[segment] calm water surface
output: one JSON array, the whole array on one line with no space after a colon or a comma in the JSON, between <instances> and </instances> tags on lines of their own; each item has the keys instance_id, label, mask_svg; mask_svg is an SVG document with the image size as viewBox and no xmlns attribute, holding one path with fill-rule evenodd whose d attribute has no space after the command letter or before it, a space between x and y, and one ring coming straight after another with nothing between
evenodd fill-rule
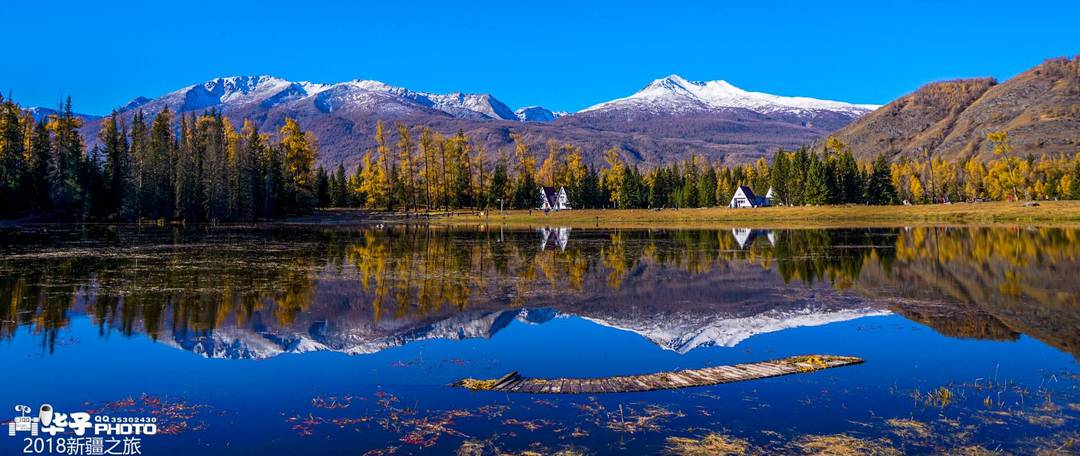
<instances>
[{"instance_id":1,"label":"calm water surface","mask_svg":"<svg viewBox=\"0 0 1080 456\"><path fill-rule=\"evenodd\" d=\"M837 444L877 454L986 452L1077 454L1080 445L1080 230L1023 226L999 228L939 227L824 230L657 230L456 228L394 225L350 227L83 228L35 227L0 230L0 402L10 419L14 405L50 403L58 410L159 418L161 434L143 438L142 454L347 454L652 453L684 450L703 437L751 453L813 453ZM528 377L606 376L756 361L807 353L856 355L868 361L860 366L712 387L644 393L546 396L464 391L446 385L462 377L495 378L515 369ZM23 440L4 436L0 453L17 454Z\"/></svg>"}]
</instances>

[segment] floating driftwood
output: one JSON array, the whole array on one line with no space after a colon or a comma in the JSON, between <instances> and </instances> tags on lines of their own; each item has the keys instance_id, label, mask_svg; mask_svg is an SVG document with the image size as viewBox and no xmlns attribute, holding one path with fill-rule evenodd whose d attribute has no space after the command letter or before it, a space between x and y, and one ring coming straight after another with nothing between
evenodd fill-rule
<instances>
[{"instance_id":1,"label":"floating driftwood","mask_svg":"<svg viewBox=\"0 0 1080 456\"><path fill-rule=\"evenodd\" d=\"M823 355L806 355L761 362L639 375L592 378L565 378L551 379L525 378L515 371L500 378L483 380L467 378L455 382L451 385L475 390L541 394L588 394L650 391L712 385L809 372L829 368L859 364L864 361L858 357Z\"/></svg>"}]
</instances>

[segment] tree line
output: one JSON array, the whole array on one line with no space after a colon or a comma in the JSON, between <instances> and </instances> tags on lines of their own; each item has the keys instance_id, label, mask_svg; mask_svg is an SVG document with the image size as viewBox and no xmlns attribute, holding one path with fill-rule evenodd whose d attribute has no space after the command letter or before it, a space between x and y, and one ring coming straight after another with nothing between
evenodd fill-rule
<instances>
[{"instance_id":1,"label":"tree line","mask_svg":"<svg viewBox=\"0 0 1080 456\"><path fill-rule=\"evenodd\" d=\"M170 220L196 223L267 218L306 210L318 204L315 188L318 147L313 135L303 131L295 121L287 118L275 137L259 133L252 122L245 120L239 131L219 112L209 111L202 114L180 115L178 130L175 126L175 115L166 108L149 120L142 111L134 114L128 127L116 111L101 121L97 145L88 150L79 131L84 121L73 114L69 97L58 114L37 120L12 101L0 99L0 218L11 218L31 214L48 214L53 218L73 220Z\"/></svg>"},{"instance_id":2,"label":"tree line","mask_svg":"<svg viewBox=\"0 0 1080 456\"><path fill-rule=\"evenodd\" d=\"M426 127L395 126L396 138L392 146L384 123L376 123L376 148L365 152L351 176L341 164L335 172L317 171L319 201L322 206L349 206L397 210L452 210L466 208L537 208L540 204L539 185L565 187L573 208L686 208L727 206L737 186L746 185L763 194L772 188L775 201L787 205L860 204L880 205L987 200L1052 199L1080 199L1080 157L1016 157L1004 131L987 136L994 148L995 159L954 161L930 157L925 160L902 158L894 163L881 155L870 161L857 161L851 148L836 138L828 138L818 152L806 147L792 151L778 150L770 161L763 158L752 164L725 166L709 163L696 155L682 162L643 170L625 159L618 148L606 150L602 166L588 166L580 147L549 140L544 146L542 162L520 134L511 134L513 153L498 150L492 157L460 131L448 138Z\"/></svg>"},{"instance_id":3,"label":"tree line","mask_svg":"<svg viewBox=\"0 0 1080 456\"><path fill-rule=\"evenodd\" d=\"M289 118L274 136L259 133L253 123L245 120L238 131L227 118L215 111L180 116L164 110L150 120L136 112L128 127L116 112L102 120L97 146L87 151L79 130L82 121L71 113L70 99L59 114L38 121L9 99L0 102L0 217L9 218L29 213L61 214L70 218L122 220L232 221L271 218L319 207L353 207L406 211L537 208L540 203L540 184L565 188L573 208L686 208L726 206L738 186L745 185L762 194L771 188L775 202L786 205L927 203L977 200L1080 199L1080 157L1016 156L1005 131L987 135L996 156L991 160L950 161L927 154L925 160L905 158L892 162L882 155L871 161L857 161L849 145L829 137L819 149L778 150L771 159L743 165L721 166L694 155L683 162L644 169L626 160L619 148L605 150L601 166L588 165L580 147L548 140L537 152L520 133L511 133L513 148L490 153L462 131L447 136L424 126L376 123L374 148L364 151L355 169L348 171L342 163L330 170L315 166L319 150L315 137Z\"/></svg>"}]
</instances>

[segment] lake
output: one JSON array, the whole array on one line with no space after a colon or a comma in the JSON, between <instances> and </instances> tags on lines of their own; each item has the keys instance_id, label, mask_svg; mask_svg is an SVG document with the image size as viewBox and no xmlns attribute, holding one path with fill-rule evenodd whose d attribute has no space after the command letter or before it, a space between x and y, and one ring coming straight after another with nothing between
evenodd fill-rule
<instances>
[{"instance_id":1,"label":"lake","mask_svg":"<svg viewBox=\"0 0 1080 456\"><path fill-rule=\"evenodd\" d=\"M315 226L281 224L209 227L26 226L0 230L0 388L5 424L21 414L12 407L50 404L57 412L154 419L157 433L140 437L141 454L404 454L815 453L844 450L860 454L1032 454L1076 454L1080 445L1080 229L1033 226L786 229L731 228L689 230L410 225ZM497 378L513 370L530 377L593 377L707 367L813 353L859 356L865 364L731 384L641 393L541 395L476 392L448 386L462 377ZM23 437L7 436L0 453L17 454L26 446Z\"/></svg>"}]
</instances>

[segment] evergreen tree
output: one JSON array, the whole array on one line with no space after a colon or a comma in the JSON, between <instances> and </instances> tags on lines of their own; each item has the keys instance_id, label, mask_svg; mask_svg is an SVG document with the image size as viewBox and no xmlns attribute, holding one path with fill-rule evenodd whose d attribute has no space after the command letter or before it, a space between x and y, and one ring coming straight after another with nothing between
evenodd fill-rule
<instances>
[{"instance_id":1,"label":"evergreen tree","mask_svg":"<svg viewBox=\"0 0 1080 456\"><path fill-rule=\"evenodd\" d=\"M98 135L104 157L104 192L101 210L108 216L115 216L126 219L134 215L135 206L131 175L131 161L126 132L120 122L119 116L114 110L111 115L103 120Z\"/></svg>"},{"instance_id":2,"label":"evergreen tree","mask_svg":"<svg viewBox=\"0 0 1080 456\"><path fill-rule=\"evenodd\" d=\"M508 171L505 159L501 157L496 163L492 172L491 183L488 191L490 207L498 207L500 208L511 207L508 197L509 180Z\"/></svg>"},{"instance_id":3,"label":"evergreen tree","mask_svg":"<svg viewBox=\"0 0 1080 456\"><path fill-rule=\"evenodd\" d=\"M242 158L238 167L238 189L239 193L237 207L238 217L247 220L267 216L268 212L265 206L265 184L266 170L264 164L266 153L263 141L254 124L245 120L240 135L242 139L240 154Z\"/></svg>"},{"instance_id":4,"label":"evergreen tree","mask_svg":"<svg viewBox=\"0 0 1080 456\"><path fill-rule=\"evenodd\" d=\"M191 156L190 153L179 153L172 127L172 114L166 107L155 117L150 129L149 140L146 146L146 158L140 165L143 176L145 211L150 218L161 219L178 215L177 210L177 194L191 186L185 178L189 169L186 165ZM182 129L186 142L186 123ZM181 195L189 195L190 191L186 191ZM184 188L176 188L184 184Z\"/></svg>"},{"instance_id":5,"label":"evergreen tree","mask_svg":"<svg viewBox=\"0 0 1080 456\"><path fill-rule=\"evenodd\" d=\"M337 207L345 207L350 206L348 187L348 181L345 168L343 163L339 162L335 175L334 185L331 190L332 195L331 200L333 205ZM356 176L360 175L359 171ZM356 185L358 188L360 185Z\"/></svg>"},{"instance_id":6,"label":"evergreen tree","mask_svg":"<svg viewBox=\"0 0 1080 456\"><path fill-rule=\"evenodd\" d=\"M706 171L702 173L698 182L698 195L697 200L699 207L712 207L717 205L715 190L718 184L716 169L709 165Z\"/></svg>"},{"instance_id":7,"label":"evergreen tree","mask_svg":"<svg viewBox=\"0 0 1080 456\"><path fill-rule=\"evenodd\" d=\"M29 193L30 200L34 209L44 211L50 208L49 168L52 157L52 144L49 132L44 119L35 123L31 136L30 145L30 151L28 163L28 173L26 189Z\"/></svg>"},{"instance_id":8,"label":"evergreen tree","mask_svg":"<svg viewBox=\"0 0 1080 456\"><path fill-rule=\"evenodd\" d=\"M80 157L78 163L77 178L80 195L78 199L81 207L80 215L82 219L103 218L111 214L107 210L107 201L105 183L102 169L100 165L104 159L100 148L96 145L90 153Z\"/></svg>"},{"instance_id":9,"label":"evergreen tree","mask_svg":"<svg viewBox=\"0 0 1080 456\"><path fill-rule=\"evenodd\" d=\"M174 219L194 223L202 222L200 215L201 189L201 178L202 150L194 133L197 123L194 117L181 116L179 146L174 148L171 139L171 134L161 133L162 138L157 138L159 128L166 131L171 130L170 126L161 120L165 112L163 111L154 122L152 139L155 161L168 157L164 163L174 163L173 180L163 167L159 166L155 178L165 184L172 182L174 191L172 200L174 209L173 214ZM167 193L162 190L157 206L162 208L167 207Z\"/></svg>"},{"instance_id":10,"label":"evergreen tree","mask_svg":"<svg viewBox=\"0 0 1080 456\"><path fill-rule=\"evenodd\" d=\"M828 202L829 192L827 169L825 163L817 158L816 154L810 154L809 165L804 186L803 204L812 205L826 204Z\"/></svg>"},{"instance_id":11,"label":"evergreen tree","mask_svg":"<svg viewBox=\"0 0 1080 456\"><path fill-rule=\"evenodd\" d=\"M134 113L131 128L129 133L130 141L129 149L131 162L131 172L132 216L138 218L152 216L154 210L151 206L150 195L147 182L147 173L150 163L149 145L150 143L149 132L145 123L143 114L141 110Z\"/></svg>"},{"instance_id":12,"label":"evergreen tree","mask_svg":"<svg viewBox=\"0 0 1080 456\"><path fill-rule=\"evenodd\" d=\"M264 197L263 207L264 217L279 217L285 213L286 193L286 180L283 147L277 143L264 148L266 156L262 159L265 165L264 188L262 193Z\"/></svg>"},{"instance_id":13,"label":"evergreen tree","mask_svg":"<svg viewBox=\"0 0 1080 456\"><path fill-rule=\"evenodd\" d=\"M82 139L78 132L81 121L73 115L71 108L71 100L68 96L61 113L52 121L51 126L53 133L53 155L50 161L49 174L50 198L52 206L65 214L82 214L83 210L82 199L82 190L79 185L80 168L84 152Z\"/></svg>"},{"instance_id":14,"label":"evergreen tree","mask_svg":"<svg viewBox=\"0 0 1080 456\"><path fill-rule=\"evenodd\" d=\"M593 209L602 207L606 199L603 195L600 184L600 176L598 170L594 167L588 169L586 174L580 185L580 201L578 204L583 208Z\"/></svg>"},{"instance_id":15,"label":"evergreen tree","mask_svg":"<svg viewBox=\"0 0 1080 456\"><path fill-rule=\"evenodd\" d=\"M774 156L773 162L770 173L770 183L774 192L774 199L783 204L788 204L790 193L789 189L791 184L792 165L789 159L789 154L783 150L779 150Z\"/></svg>"},{"instance_id":16,"label":"evergreen tree","mask_svg":"<svg viewBox=\"0 0 1080 456\"><path fill-rule=\"evenodd\" d=\"M316 171L315 190L318 207L327 207L331 204L330 178L323 167L319 166Z\"/></svg>"},{"instance_id":17,"label":"evergreen tree","mask_svg":"<svg viewBox=\"0 0 1080 456\"><path fill-rule=\"evenodd\" d=\"M15 214L22 211L25 207L25 200L20 196L23 192L23 184L27 181L26 174L25 129L22 123L19 107L12 100L4 100L0 96L0 217Z\"/></svg>"},{"instance_id":18,"label":"evergreen tree","mask_svg":"<svg viewBox=\"0 0 1080 456\"><path fill-rule=\"evenodd\" d=\"M895 204L897 199L896 190L893 185L891 175L890 166L887 159L883 155L879 155L873 162L871 170L865 186L865 192L864 199L868 204L881 205Z\"/></svg>"},{"instance_id":19,"label":"evergreen tree","mask_svg":"<svg viewBox=\"0 0 1080 456\"><path fill-rule=\"evenodd\" d=\"M836 201L839 203L860 203L863 195L863 185L857 164L850 150L845 148L837 157L834 179L834 192L837 196Z\"/></svg>"}]
</instances>

